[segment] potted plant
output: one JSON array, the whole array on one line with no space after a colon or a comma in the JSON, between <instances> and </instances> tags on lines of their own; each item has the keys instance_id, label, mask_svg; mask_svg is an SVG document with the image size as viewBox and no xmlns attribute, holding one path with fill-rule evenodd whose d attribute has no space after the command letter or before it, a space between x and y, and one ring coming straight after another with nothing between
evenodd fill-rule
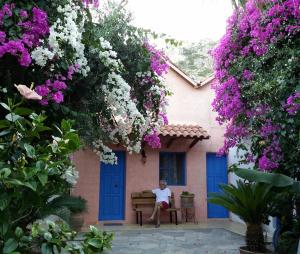
<instances>
[{"instance_id":1,"label":"potted plant","mask_svg":"<svg viewBox=\"0 0 300 254\"><path fill-rule=\"evenodd\" d=\"M181 197L181 206L182 208L186 208L193 207L194 205L194 194L187 191L183 191L180 197Z\"/></svg>"},{"instance_id":2,"label":"potted plant","mask_svg":"<svg viewBox=\"0 0 300 254\"><path fill-rule=\"evenodd\" d=\"M265 183L260 183L252 182L248 183L238 179L236 186L231 184L227 185L222 185L220 186L223 192L210 194L209 202L222 206L239 216L247 225L246 236L246 246L240 247L240 254L261 253L269 253L265 245L262 224L264 223L268 223L268 216L272 210L272 202L274 194L272 191L272 185Z\"/></svg>"}]
</instances>

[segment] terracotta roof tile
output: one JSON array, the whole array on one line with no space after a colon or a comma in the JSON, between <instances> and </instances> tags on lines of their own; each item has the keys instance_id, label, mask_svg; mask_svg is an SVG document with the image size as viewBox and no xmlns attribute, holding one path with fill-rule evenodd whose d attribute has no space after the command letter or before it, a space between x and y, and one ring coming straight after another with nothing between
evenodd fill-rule
<instances>
[{"instance_id":1,"label":"terracotta roof tile","mask_svg":"<svg viewBox=\"0 0 300 254\"><path fill-rule=\"evenodd\" d=\"M178 125L166 125L161 127L160 130L160 135L165 136L179 137L192 138L209 139L210 136L208 134L201 126L197 125L182 125L176 124Z\"/></svg>"}]
</instances>

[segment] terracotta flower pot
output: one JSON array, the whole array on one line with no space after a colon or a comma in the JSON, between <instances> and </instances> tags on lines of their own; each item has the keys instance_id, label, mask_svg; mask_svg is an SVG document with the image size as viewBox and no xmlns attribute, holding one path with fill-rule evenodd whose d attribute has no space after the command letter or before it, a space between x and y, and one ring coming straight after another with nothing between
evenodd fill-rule
<instances>
[{"instance_id":1,"label":"terracotta flower pot","mask_svg":"<svg viewBox=\"0 0 300 254\"><path fill-rule=\"evenodd\" d=\"M264 254L273 253L272 251L268 250L265 251L267 252L255 252L247 250L247 248L248 247L244 246L239 248L240 254Z\"/></svg>"},{"instance_id":2,"label":"terracotta flower pot","mask_svg":"<svg viewBox=\"0 0 300 254\"><path fill-rule=\"evenodd\" d=\"M181 195L181 207L184 208L189 208L194 206L194 194L188 194L186 195Z\"/></svg>"}]
</instances>

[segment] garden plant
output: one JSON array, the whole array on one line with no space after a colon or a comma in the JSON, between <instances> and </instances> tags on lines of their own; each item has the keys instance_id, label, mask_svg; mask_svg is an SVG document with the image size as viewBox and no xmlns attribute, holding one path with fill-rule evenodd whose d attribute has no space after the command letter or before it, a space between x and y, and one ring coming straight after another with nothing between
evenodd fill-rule
<instances>
[{"instance_id":1,"label":"garden plant","mask_svg":"<svg viewBox=\"0 0 300 254\"><path fill-rule=\"evenodd\" d=\"M222 124L226 124L225 143L220 152L225 154L231 147L237 147L242 153L241 164L253 163L255 170L281 173L292 178L298 182L300 178L299 170L300 160L300 60L300 53L299 49L300 41L300 0L250 0L248 1L234 1L236 8L233 14L229 19L226 33L213 52L216 81L214 88L216 95L213 106L218 113L218 121ZM287 192L282 201L287 200L290 205L288 209L282 209L278 215L282 223L282 230L278 249L278 253L295 253L297 249L291 249L290 246L296 246L295 239L299 239L299 230L294 230L299 223L299 214L294 212L298 204L299 190L294 189ZM277 201L278 206L283 202Z\"/></svg>"},{"instance_id":2,"label":"garden plant","mask_svg":"<svg viewBox=\"0 0 300 254\"><path fill-rule=\"evenodd\" d=\"M168 70L165 54L149 43L150 32L129 25L130 15L119 5L112 3L107 6L99 6L99 1L63 0L56 1L40 0L5 0L0 2L0 165L0 248L2 253L77 253L100 253L111 246L112 234L101 232L95 227L91 226L89 232L80 237L69 225L72 213L83 211L86 203L80 198L70 196L71 190L77 180L78 174L72 163L72 155L81 147L86 146L94 150L105 163L117 163L116 158L107 145L113 143L121 144L130 152L139 152L144 141L153 147L161 146L157 131L160 125L167 123L165 108L169 93L163 83L162 75Z\"/></svg>"},{"instance_id":3,"label":"garden plant","mask_svg":"<svg viewBox=\"0 0 300 254\"><path fill-rule=\"evenodd\" d=\"M274 194L272 191L272 185L264 183L247 183L239 179L236 186L232 184L228 185L221 185L221 193L212 194L208 202L215 204L220 205L239 216L247 225L246 236L246 247L242 247L249 251L260 253L265 253L266 251L265 242L262 225L263 223L268 224L268 216L272 211L273 207L271 205Z\"/></svg>"}]
</instances>

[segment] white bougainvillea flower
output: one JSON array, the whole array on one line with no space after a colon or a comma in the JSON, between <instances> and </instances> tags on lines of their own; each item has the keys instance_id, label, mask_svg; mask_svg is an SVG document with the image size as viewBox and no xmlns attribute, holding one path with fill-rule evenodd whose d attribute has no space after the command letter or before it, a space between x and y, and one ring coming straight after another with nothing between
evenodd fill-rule
<instances>
[{"instance_id":1,"label":"white bougainvillea flower","mask_svg":"<svg viewBox=\"0 0 300 254\"><path fill-rule=\"evenodd\" d=\"M20 85L22 84L18 85L15 85L15 86L21 95L25 98L31 100L42 100L42 96L39 95L33 90L24 85Z\"/></svg>"}]
</instances>

